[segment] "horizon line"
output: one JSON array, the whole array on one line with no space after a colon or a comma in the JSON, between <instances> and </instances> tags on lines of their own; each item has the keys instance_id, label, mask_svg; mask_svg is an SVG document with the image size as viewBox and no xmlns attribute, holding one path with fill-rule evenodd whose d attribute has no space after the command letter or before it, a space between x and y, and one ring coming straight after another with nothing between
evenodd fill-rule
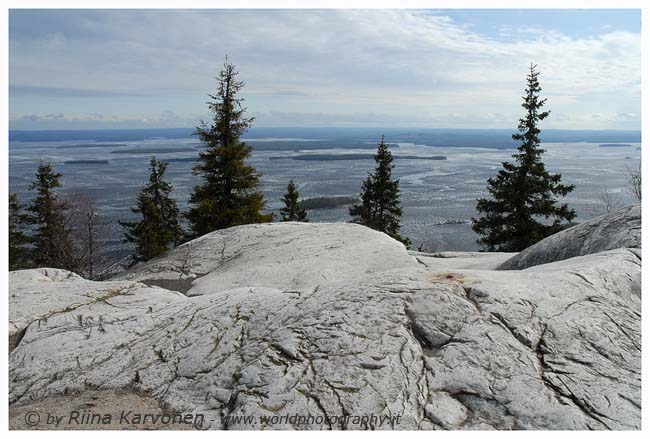
<instances>
[{"instance_id":1,"label":"horizon line","mask_svg":"<svg viewBox=\"0 0 650 439\"><path fill-rule=\"evenodd\" d=\"M250 127L248 130L259 128L269 129L339 129L343 130L348 129L401 129L424 130L489 130L493 131L502 130L515 131L518 129L509 127L499 128L465 128L441 127L387 126L382 127L366 126L351 127L349 126L259 126L255 127ZM150 128L78 128L74 129L64 128L36 129L15 129L9 128L7 132L34 132L57 131L133 131L156 130L173 130L196 129L196 127L152 127ZM607 128L600 129L590 128L547 128L540 131L611 131L642 132L642 128L636 129L629 129Z\"/></svg>"}]
</instances>

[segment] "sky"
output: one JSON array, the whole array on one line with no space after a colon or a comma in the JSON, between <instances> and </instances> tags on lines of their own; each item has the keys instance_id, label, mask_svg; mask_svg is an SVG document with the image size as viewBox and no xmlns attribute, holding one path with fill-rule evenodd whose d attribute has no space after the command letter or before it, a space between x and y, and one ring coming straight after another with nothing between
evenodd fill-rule
<instances>
[{"instance_id":1,"label":"sky","mask_svg":"<svg viewBox=\"0 0 650 439\"><path fill-rule=\"evenodd\" d=\"M207 94L216 91L215 78L227 54L246 84L241 94L256 126L299 127L323 126L337 127L514 128L522 112L521 99L530 62L535 62L541 72L540 80L551 114L542 127L562 129L641 129L641 23L640 10L14 10L9 12L9 83L10 129L82 129L191 127L210 117L206 104Z\"/></svg>"}]
</instances>

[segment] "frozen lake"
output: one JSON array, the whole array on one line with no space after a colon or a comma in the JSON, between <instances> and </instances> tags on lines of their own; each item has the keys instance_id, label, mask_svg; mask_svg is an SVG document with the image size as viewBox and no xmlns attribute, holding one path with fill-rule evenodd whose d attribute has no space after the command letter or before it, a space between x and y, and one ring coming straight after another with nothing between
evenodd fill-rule
<instances>
[{"instance_id":1,"label":"frozen lake","mask_svg":"<svg viewBox=\"0 0 650 439\"><path fill-rule=\"evenodd\" d=\"M394 175L401 180L403 215L403 234L411 239L415 247L424 242L429 250L477 250L476 235L471 231L469 220L475 213L476 198L486 195L486 179L497 172L502 162L509 159L514 150L471 147L438 147L398 142L392 153L397 156L446 156L447 160L395 159ZM120 247L122 232L116 221L132 219L130 208L134 205L138 191L148 177L148 162L153 154L159 159L192 159L200 149L195 138L175 139L156 138L142 141L125 141L97 143L90 147L86 141L10 142L10 192L17 192L23 203L31 196L28 189L39 161L50 161L56 171L62 173L63 193L68 195L85 194L94 198L102 213L112 225L113 249ZM249 162L263 173L262 182L269 209L275 211L281 207L280 199L290 178L296 183L302 198L357 195L366 173L374 168L374 160L294 160L287 158L293 155L370 154L372 149L314 149L308 144L320 139L283 138L277 139L264 137L256 142L290 141L297 147L276 151L258 150ZM577 142L573 143L546 143L544 159L549 171L562 173L564 182L577 185L566 201L578 212L578 221L583 221L604 212L599 197L605 185L622 206L634 201L626 189L626 169L639 169L640 143L628 143L624 146L604 147L596 143ZM191 189L199 180L191 173L192 161L173 161L168 166L167 177L175 187L174 195L181 209L185 210ZM311 210L307 213L311 222L349 221L347 205L332 209ZM139 148L154 149L157 153L115 153ZM65 164L65 161L105 161L109 163ZM305 150L299 147L305 141Z\"/></svg>"}]
</instances>

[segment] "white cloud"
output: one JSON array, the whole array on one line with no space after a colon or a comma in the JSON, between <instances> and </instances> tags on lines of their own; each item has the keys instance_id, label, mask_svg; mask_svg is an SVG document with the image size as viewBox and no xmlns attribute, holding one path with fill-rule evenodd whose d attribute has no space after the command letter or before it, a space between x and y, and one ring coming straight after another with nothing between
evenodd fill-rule
<instances>
[{"instance_id":1,"label":"white cloud","mask_svg":"<svg viewBox=\"0 0 650 439\"><path fill-rule=\"evenodd\" d=\"M10 40L10 76L12 85L144 94L169 90L169 95L191 94L202 96L214 87L214 77L227 52L242 72L251 112L268 114L298 112L304 114L394 114L400 119L417 120L424 112L437 121L451 114L472 113L471 120L483 120L486 114L518 112L526 69L531 60L540 66L544 93L557 111L611 114L609 101L593 98L597 93L620 94L618 107L625 107L621 113L640 113L641 35L618 30L587 38L573 38L541 28L520 28L500 29L522 37L503 41L477 33L447 17L406 10L201 11L185 10L181 11L112 11L81 17L68 35L65 28L37 37ZM184 114L204 112L204 99L198 98L192 107L174 110ZM150 114L159 114L153 107Z\"/></svg>"},{"instance_id":2,"label":"white cloud","mask_svg":"<svg viewBox=\"0 0 650 439\"><path fill-rule=\"evenodd\" d=\"M12 128L17 130L26 129L32 129L36 126L40 129L113 129L144 128L193 127L200 120L210 116L206 114L192 114L185 116L181 116L170 110L165 110L157 114L128 116L106 115L98 113L70 114L59 113L55 114L10 114L9 121Z\"/></svg>"}]
</instances>

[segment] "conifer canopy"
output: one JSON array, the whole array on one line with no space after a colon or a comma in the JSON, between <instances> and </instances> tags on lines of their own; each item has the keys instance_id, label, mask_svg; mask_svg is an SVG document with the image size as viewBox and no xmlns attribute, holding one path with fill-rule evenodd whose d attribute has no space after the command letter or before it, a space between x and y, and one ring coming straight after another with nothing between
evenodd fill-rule
<instances>
[{"instance_id":1,"label":"conifer canopy","mask_svg":"<svg viewBox=\"0 0 650 439\"><path fill-rule=\"evenodd\" d=\"M196 129L196 134L207 149L199 154L199 162L194 169L194 173L202 178L202 183L195 187L189 201L192 206L186 215L191 227L190 237L197 237L215 230L243 224L267 222L272 220L274 214L262 214L267 203L259 189L261 174L244 162L252 155L252 148L240 140L241 135L251 126L253 119L245 116L246 109L242 105L243 99L237 97L238 93L244 86L244 82L237 80L238 71L227 59L217 78L218 86L216 94L210 96L209 107L214 116L210 125L204 122Z\"/></svg>"},{"instance_id":2,"label":"conifer canopy","mask_svg":"<svg viewBox=\"0 0 650 439\"><path fill-rule=\"evenodd\" d=\"M36 178L30 186L30 190L36 190L36 196L32 199L27 208L28 214L25 221L32 227L32 235L30 240L32 245L31 259L36 267L42 267L61 268L70 270L74 269L73 247L66 218L66 204L59 199L55 189L61 187L60 179L61 174L54 172L51 164L41 162L37 170Z\"/></svg>"},{"instance_id":3,"label":"conifer canopy","mask_svg":"<svg viewBox=\"0 0 650 439\"><path fill-rule=\"evenodd\" d=\"M9 270L14 270L22 268L26 268L29 266L30 252L27 246L30 242L30 237L24 232L28 221L28 216L23 211L23 206L19 201L16 194L13 193L9 195L9 203L8 210L9 216L8 220L9 230Z\"/></svg>"},{"instance_id":4,"label":"conifer canopy","mask_svg":"<svg viewBox=\"0 0 650 439\"><path fill-rule=\"evenodd\" d=\"M172 185L164 180L164 176L168 163L157 160L153 157L150 162L150 170L149 183L142 188L138 197L137 207L133 208L132 212L139 215L141 219L135 222L119 222L126 229L125 234L126 240L135 244L135 261L145 261L161 255L168 251L171 245L179 243L183 235L179 221L179 211L175 201L170 195L173 189Z\"/></svg>"},{"instance_id":5,"label":"conifer canopy","mask_svg":"<svg viewBox=\"0 0 650 439\"><path fill-rule=\"evenodd\" d=\"M293 181L294 180L290 180L288 185L286 194L281 198L285 205L284 207L280 209L282 221L289 221L308 222L306 210L299 205L299 194Z\"/></svg>"},{"instance_id":6,"label":"conifer canopy","mask_svg":"<svg viewBox=\"0 0 650 439\"><path fill-rule=\"evenodd\" d=\"M491 197L478 199L476 208L480 215L478 219L472 218L472 228L481 238L477 241L489 251L504 251L517 252L567 227L576 215L574 210L569 208L567 204L558 204L557 196L565 196L574 189L574 185L561 185L561 174L551 174L546 170L542 157L544 151L540 146L538 123L549 117L550 111L541 111L547 101L539 97L541 90L536 67L532 63L526 80L527 84L522 106L525 110L525 116L519 120L518 131L511 137L521 142L517 153L513 155L514 163L502 162L502 168L495 177L488 179L488 191Z\"/></svg>"},{"instance_id":7,"label":"conifer canopy","mask_svg":"<svg viewBox=\"0 0 650 439\"><path fill-rule=\"evenodd\" d=\"M360 196L360 202L350 207L349 212L352 217L352 222L364 225L373 229L383 232L408 246L410 241L399 234L402 211L399 200L399 179L392 179L393 158L388 146L385 142L384 136L382 136L375 157L376 166L374 174L369 174L362 184L362 190Z\"/></svg>"}]
</instances>

